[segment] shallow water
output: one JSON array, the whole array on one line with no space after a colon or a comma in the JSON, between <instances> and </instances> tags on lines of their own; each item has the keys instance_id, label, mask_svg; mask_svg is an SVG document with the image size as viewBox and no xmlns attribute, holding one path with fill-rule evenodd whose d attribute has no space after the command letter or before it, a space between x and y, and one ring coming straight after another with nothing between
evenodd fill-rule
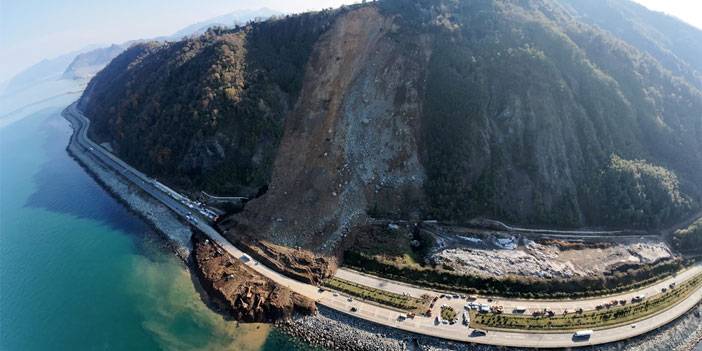
<instances>
[{"instance_id":1,"label":"shallow water","mask_svg":"<svg viewBox=\"0 0 702 351\"><path fill-rule=\"evenodd\" d=\"M295 342L267 325L242 325L226 320L205 305L183 263L170 252L147 225L112 198L91 179L64 150L72 129L60 116L60 111L77 97L78 85L65 82L37 88L38 96L1 97L0 116L0 350L309 350L307 346Z\"/></svg>"}]
</instances>

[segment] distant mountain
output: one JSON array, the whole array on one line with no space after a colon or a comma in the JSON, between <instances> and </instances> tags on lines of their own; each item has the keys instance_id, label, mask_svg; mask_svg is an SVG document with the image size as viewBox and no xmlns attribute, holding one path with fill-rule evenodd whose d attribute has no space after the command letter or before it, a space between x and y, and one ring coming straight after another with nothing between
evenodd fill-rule
<instances>
[{"instance_id":1,"label":"distant mountain","mask_svg":"<svg viewBox=\"0 0 702 351\"><path fill-rule=\"evenodd\" d=\"M78 54L88 52L96 47L92 45L77 51L72 52L50 59L45 59L38 63L24 70L10 79L5 87L2 91L3 96L9 94L25 89L43 81L55 79L59 79L64 71Z\"/></svg>"},{"instance_id":2,"label":"distant mountain","mask_svg":"<svg viewBox=\"0 0 702 351\"><path fill-rule=\"evenodd\" d=\"M676 74L692 78L691 83L695 84L698 88L702 88L702 45L700 45L700 30L677 19L659 12L654 12L632 1L612 0L563 0L564 7L576 18L581 21L601 28L638 49L651 55L667 69Z\"/></svg>"},{"instance_id":3,"label":"distant mountain","mask_svg":"<svg viewBox=\"0 0 702 351\"><path fill-rule=\"evenodd\" d=\"M68 66L62 74L62 78L67 79L86 79L91 78L114 58L121 53L134 42L129 42L120 45L114 44L108 47L100 48L77 55Z\"/></svg>"},{"instance_id":4,"label":"distant mountain","mask_svg":"<svg viewBox=\"0 0 702 351\"><path fill-rule=\"evenodd\" d=\"M102 69L113 59L129 47L144 40L128 41L122 44L114 44L110 47L100 48L78 55L75 58L64 72L62 77L66 79L85 79L90 78ZM168 41L179 40L185 37L203 34L208 28L217 26L224 27L232 26L238 24L244 24L249 21L253 20L270 18L272 16L281 14L280 12L266 8L262 8L257 10L247 10L237 11L194 24L180 30L173 35L152 39L159 41Z\"/></svg>"},{"instance_id":5,"label":"distant mountain","mask_svg":"<svg viewBox=\"0 0 702 351\"><path fill-rule=\"evenodd\" d=\"M255 10L242 10L236 11L220 16L204 21L193 24L182 29L170 36L169 38L178 40L193 35L199 35L205 32L209 28L217 26L226 27L231 27L235 25L242 25L252 20L265 20L273 16L280 15L283 13L266 7Z\"/></svg>"},{"instance_id":6,"label":"distant mountain","mask_svg":"<svg viewBox=\"0 0 702 351\"><path fill-rule=\"evenodd\" d=\"M77 51L71 52L52 59L46 59L23 71L6 82L0 83L0 93L4 95L24 89L44 80L59 79L87 79L91 78L111 61L115 57L132 45L145 40L133 40L120 44L116 44L106 47L101 47L97 45L92 45ZM187 36L203 34L208 28L215 26L227 27L237 24L244 24L249 21L259 19L263 20L283 13L267 8L263 8L256 10L245 10L237 11L194 24L180 30L172 35L151 39L161 41L168 41L179 40Z\"/></svg>"}]
</instances>

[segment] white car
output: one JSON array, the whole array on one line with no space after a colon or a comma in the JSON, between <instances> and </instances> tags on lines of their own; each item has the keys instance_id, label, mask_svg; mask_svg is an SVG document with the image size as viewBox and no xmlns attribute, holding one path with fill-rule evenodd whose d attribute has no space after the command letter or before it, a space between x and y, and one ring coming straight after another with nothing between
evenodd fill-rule
<instances>
[{"instance_id":1,"label":"white car","mask_svg":"<svg viewBox=\"0 0 702 351\"><path fill-rule=\"evenodd\" d=\"M576 331L573 335L574 338L581 339L589 339L592 335L594 333L593 330L579 330L581 331Z\"/></svg>"}]
</instances>

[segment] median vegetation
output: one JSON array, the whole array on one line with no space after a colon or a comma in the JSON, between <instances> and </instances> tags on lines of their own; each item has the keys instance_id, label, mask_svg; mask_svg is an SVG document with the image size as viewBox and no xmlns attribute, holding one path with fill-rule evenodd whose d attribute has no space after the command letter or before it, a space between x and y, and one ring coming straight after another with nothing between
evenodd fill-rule
<instances>
[{"instance_id":1,"label":"median vegetation","mask_svg":"<svg viewBox=\"0 0 702 351\"><path fill-rule=\"evenodd\" d=\"M450 322L454 322L457 318L457 314L455 310L452 307L448 306L442 306L441 309L441 316L442 320L445 320Z\"/></svg>"},{"instance_id":2,"label":"median vegetation","mask_svg":"<svg viewBox=\"0 0 702 351\"><path fill-rule=\"evenodd\" d=\"M668 309L685 299L702 286L702 273L676 287L641 302L628 302L624 305L618 304L613 307L599 309L595 311L580 313L572 312L567 314L548 316L548 314L540 314L536 316L490 313L478 313L471 310L471 326L475 328L488 329L513 329L537 331L559 331L583 329L595 329L631 323Z\"/></svg>"},{"instance_id":3,"label":"median vegetation","mask_svg":"<svg viewBox=\"0 0 702 351\"><path fill-rule=\"evenodd\" d=\"M348 294L355 297L398 309L415 312L423 312L429 304L429 299L421 299L406 295L398 294L374 288L337 278L332 278L324 282L326 286L337 291Z\"/></svg>"}]
</instances>

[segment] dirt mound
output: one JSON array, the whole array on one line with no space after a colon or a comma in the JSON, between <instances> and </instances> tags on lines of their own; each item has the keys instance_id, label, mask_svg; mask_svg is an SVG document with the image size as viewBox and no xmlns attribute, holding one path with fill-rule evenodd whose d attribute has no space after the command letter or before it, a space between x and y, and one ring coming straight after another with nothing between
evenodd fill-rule
<instances>
[{"instance_id":1,"label":"dirt mound","mask_svg":"<svg viewBox=\"0 0 702 351\"><path fill-rule=\"evenodd\" d=\"M204 288L217 304L239 321L246 322L273 322L278 320L290 318L295 311L304 314L316 314L316 306L314 302L275 283L259 274L209 240L200 235L193 235L193 242L194 248L193 257L197 274Z\"/></svg>"},{"instance_id":2,"label":"dirt mound","mask_svg":"<svg viewBox=\"0 0 702 351\"><path fill-rule=\"evenodd\" d=\"M239 234L232 235L228 231L228 239L233 241L238 247L260 262L282 274L291 278L310 284L320 285L323 280L332 276L337 265L335 257L323 257L315 254L310 251L299 248L291 248L284 246L274 244L268 241L259 240L251 238L245 235Z\"/></svg>"}]
</instances>

